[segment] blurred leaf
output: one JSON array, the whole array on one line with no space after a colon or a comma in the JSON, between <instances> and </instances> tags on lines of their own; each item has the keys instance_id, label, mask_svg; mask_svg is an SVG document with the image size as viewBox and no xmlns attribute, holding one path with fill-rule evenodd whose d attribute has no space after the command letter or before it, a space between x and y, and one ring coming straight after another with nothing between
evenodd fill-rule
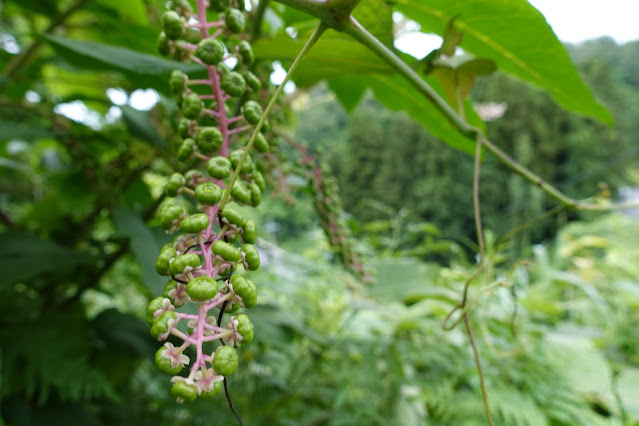
<instances>
[{"instance_id":1,"label":"blurred leaf","mask_svg":"<svg viewBox=\"0 0 639 426\"><path fill-rule=\"evenodd\" d=\"M462 48L479 57L489 58L495 61L500 70L512 74L547 90L557 102L565 108L597 119L609 124L613 121L610 112L598 102L582 80L564 48L555 35L543 15L525 0L480 0L469 2L452 2L445 0L424 1L420 0L396 0L396 9L420 24L422 32L444 34L449 23L453 18L456 31L463 32Z\"/></svg>"},{"instance_id":2,"label":"blurred leaf","mask_svg":"<svg viewBox=\"0 0 639 426\"><path fill-rule=\"evenodd\" d=\"M398 259L382 259L372 262L370 266L375 269L375 285L370 288L370 293L378 299L391 301L413 303L425 298L437 299L452 304L457 303L457 294L453 291L438 287L436 284L439 273L439 267L430 266L414 259L406 258Z\"/></svg>"},{"instance_id":3,"label":"blurred leaf","mask_svg":"<svg viewBox=\"0 0 639 426\"><path fill-rule=\"evenodd\" d=\"M42 138L52 137L56 135L56 131L49 127L44 127L28 122L18 122L6 120L4 117L0 117L0 140L9 140L13 139L28 140L26 141Z\"/></svg>"},{"instance_id":4,"label":"blurred leaf","mask_svg":"<svg viewBox=\"0 0 639 426\"><path fill-rule=\"evenodd\" d=\"M639 420L639 368L629 368L620 372L616 379L616 384L617 392L625 410L629 412L633 421Z\"/></svg>"},{"instance_id":5,"label":"blurred leaf","mask_svg":"<svg viewBox=\"0 0 639 426\"><path fill-rule=\"evenodd\" d=\"M76 251L59 245L52 242L43 240L33 235L15 232L0 233L0 268L3 272L2 287L19 282L28 280L44 273L60 274L67 273L79 265L89 260L90 256L85 253Z\"/></svg>"},{"instance_id":6,"label":"blurred leaf","mask_svg":"<svg viewBox=\"0 0 639 426\"><path fill-rule=\"evenodd\" d=\"M495 72L496 68L495 64L491 59L476 58L465 62L463 64L456 68L457 76L457 81L460 88L462 98L465 98L469 95L477 77L482 76L487 76Z\"/></svg>"},{"instance_id":7,"label":"blurred leaf","mask_svg":"<svg viewBox=\"0 0 639 426\"><path fill-rule=\"evenodd\" d=\"M356 76L345 76L341 77L334 77L328 81L329 86L345 109L350 112L356 107L366 90L366 85L362 83L360 78Z\"/></svg>"},{"instance_id":8,"label":"blurred leaf","mask_svg":"<svg viewBox=\"0 0 639 426\"><path fill-rule=\"evenodd\" d=\"M416 121L420 123L433 135L454 148L472 154L475 147L474 141L460 133L443 115L440 111L408 82L400 76L391 76L379 74L373 74L364 79L375 95L376 99L389 109L397 111L405 111ZM477 125L475 117L477 117L472 108L468 103L466 109L467 116L472 124ZM441 86L439 82L432 79L428 81L432 87L441 92Z\"/></svg>"},{"instance_id":9,"label":"blurred leaf","mask_svg":"<svg viewBox=\"0 0 639 426\"><path fill-rule=\"evenodd\" d=\"M128 209L120 207L114 213L114 222L120 234L124 236L129 237L132 251L141 266L143 284L150 290L152 294L161 294L165 284L165 279L157 274L155 270L155 263L160 250L159 246L156 242L150 230L141 218Z\"/></svg>"},{"instance_id":10,"label":"blurred leaf","mask_svg":"<svg viewBox=\"0 0 639 426\"><path fill-rule=\"evenodd\" d=\"M151 121L151 115L150 111L140 111L126 105L121 107L122 113L122 117L132 135L154 146L165 148L167 147L167 143L160 135Z\"/></svg>"},{"instance_id":11,"label":"blurred leaf","mask_svg":"<svg viewBox=\"0 0 639 426\"><path fill-rule=\"evenodd\" d=\"M352 13L354 18L362 25L373 35L386 46L392 48L394 39L393 30L392 9L388 1L382 0L367 0L359 3Z\"/></svg>"},{"instance_id":12,"label":"blurred leaf","mask_svg":"<svg viewBox=\"0 0 639 426\"><path fill-rule=\"evenodd\" d=\"M123 352L135 357L142 357L151 358L157 349L157 342L150 337L148 325L142 320L131 315L121 313L116 309L108 309L96 317L92 322L92 326L98 337L102 340L104 344L111 347L113 351Z\"/></svg>"},{"instance_id":13,"label":"blurred leaf","mask_svg":"<svg viewBox=\"0 0 639 426\"><path fill-rule=\"evenodd\" d=\"M439 54L447 56L451 56L454 55L456 49L460 44L463 38L463 33L458 31L454 27L454 17L448 24L445 31L444 30L442 45L439 50Z\"/></svg>"},{"instance_id":14,"label":"blurred leaf","mask_svg":"<svg viewBox=\"0 0 639 426\"><path fill-rule=\"evenodd\" d=\"M122 16L127 18L134 23L140 25L148 25L147 14L145 8L145 3L139 0L128 0L124 2L119 0L97 0L97 4L111 8L117 11Z\"/></svg>"},{"instance_id":15,"label":"blurred leaf","mask_svg":"<svg viewBox=\"0 0 639 426\"><path fill-rule=\"evenodd\" d=\"M61 56L67 61L75 66L88 69L121 71L141 87L151 87L164 92L168 92L168 77L172 71L177 69L186 73L203 72L203 67L196 64L185 64L126 48L88 41L81 41L59 36L44 34L43 36L56 51Z\"/></svg>"},{"instance_id":16,"label":"blurred leaf","mask_svg":"<svg viewBox=\"0 0 639 426\"><path fill-rule=\"evenodd\" d=\"M142 214L145 209L153 203L153 199L148 186L142 177L140 177L127 187L122 197L124 205L137 214Z\"/></svg>"},{"instance_id":17,"label":"blurred leaf","mask_svg":"<svg viewBox=\"0 0 639 426\"><path fill-rule=\"evenodd\" d=\"M311 86L320 80L346 76L359 76L366 73L377 72L389 73L393 70L373 53L363 46L349 37L344 36L332 30L328 30L308 53L297 69L293 78L297 85L303 87ZM257 58L270 60L293 61L303 46L309 34L300 34L297 39L293 39L284 31L272 38L260 40L254 44L253 48Z\"/></svg>"}]
</instances>

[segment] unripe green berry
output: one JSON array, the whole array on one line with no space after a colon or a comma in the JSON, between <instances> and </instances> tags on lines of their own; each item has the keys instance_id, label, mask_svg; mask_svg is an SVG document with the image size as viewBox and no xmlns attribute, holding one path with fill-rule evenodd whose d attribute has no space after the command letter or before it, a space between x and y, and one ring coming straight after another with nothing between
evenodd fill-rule
<instances>
[{"instance_id":1,"label":"unripe green berry","mask_svg":"<svg viewBox=\"0 0 639 426\"><path fill-rule=\"evenodd\" d=\"M261 201L261 196L262 192L259 187L256 183L249 183L248 185L248 189L250 193L251 203L254 207L260 205Z\"/></svg>"},{"instance_id":2,"label":"unripe green berry","mask_svg":"<svg viewBox=\"0 0 639 426\"><path fill-rule=\"evenodd\" d=\"M226 242L221 240L218 240L212 244L211 249L212 253L231 263L239 261L241 257L240 251L237 248Z\"/></svg>"},{"instance_id":3,"label":"unripe green berry","mask_svg":"<svg viewBox=\"0 0 639 426\"><path fill-rule=\"evenodd\" d=\"M264 192L266 188L266 182L262 173L257 170L254 170L251 176L253 180L258 186L262 192Z\"/></svg>"},{"instance_id":4,"label":"unripe green berry","mask_svg":"<svg viewBox=\"0 0 639 426\"><path fill-rule=\"evenodd\" d=\"M242 217L240 213L233 209L228 207L223 210L221 214L222 218L226 220L229 224L234 225L241 227L246 223L246 220Z\"/></svg>"},{"instance_id":5,"label":"unripe green berry","mask_svg":"<svg viewBox=\"0 0 639 426\"><path fill-rule=\"evenodd\" d=\"M260 132L265 134L269 132L270 130L270 122L267 120L265 120L260 130Z\"/></svg>"},{"instance_id":6,"label":"unripe green berry","mask_svg":"<svg viewBox=\"0 0 639 426\"><path fill-rule=\"evenodd\" d=\"M202 301L207 300L213 298L217 294L218 288L216 281L212 278L202 275L188 281L186 288L186 292L193 301Z\"/></svg>"},{"instance_id":7,"label":"unripe green berry","mask_svg":"<svg viewBox=\"0 0 639 426\"><path fill-rule=\"evenodd\" d=\"M176 12L172 11L165 11L162 17L163 27L164 32L169 40L176 40L180 38L183 32L183 22L180 16Z\"/></svg>"},{"instance_id":8,"label":"unripe green berry","mask_svg":"<svg viewBox=\"0 0 639 426\"><path fill-rule=\"evenodd\" d=\"M199 184L195 189L195 197L198 202L203 205L213 205L220 201L223 195L222 189L213 183L209 183Z\"/></svg>"},{"instance_id":9,"label":"unripe green berry","mask_svg":"<svg viewBox=\"0 0 639 426\"><path fill-rule=\"evenodd\" d=\"M237 303L232 303L231 305L226 308L225 313L232 314L233 314L240 310L241 308L241 306Z\"/></svg>"},{"instance_id":10,"label":"unripe green berry","mask_svg":"<svg viewBox=\"0 0 639 426\"><path fill-rule=\"evenodd\" d=\"M183 208L179 206L175 205L169 205L161 210L160 217L160 221L164 229L168 231L173 228L174 222L180 219L180 218L185 212Z\"/></svg>"},{"instance_id":11,"label":"unripe green berry","mask_svg":"<svg viewBox=\"0 0 639 426\"><path fill-rule=\"evenodd\" d=\"M187 16L192 14L193 10L188 0L172 0L169 4L169 9L177 12L181 16Z\"/></svg>"},{"instance_id":12,"label":"unripe green berry","mask_svg":"<svg viewBox=\"0 0 639 426\"><path fill-rule=\"evenodd\" d=\"M187 76L179 70L174 70L171 74L169 84L171 91L174 95L180 97L186 89L187 80Z\"/></svg>"},{"instance_id":13,"label":"unripe green berry","mask_svg":"<svg viewBox=\"0 0 639 426\"><path fill-rule=\"evenodd\" d=\"M223 142L223 138L222 134L220 130L214 127L205 127L198 133L197 138L197 145L201 152L207 154L213 152L217 150L221 147Z\"/></svg>"},{"instance_id":14,"label":"unripe green berry","mask_svg":"<svg viewBox=\"0 0 639 426\"><path fill-rule=\"evenodd\" d=\"M238 366L238 357L237 353L233 347L227 346L219 346L214 355L213 362L213 367L215 372L223 376L230 376L237 370Z\"/></svg>"},{"instance_id":15,"label":"unripe green berry","mask_svg":"<svg viewBox=\"0 0 639 426\"><path fill-rule=\"evenodd\" d=\"M230 278L230 283L233 288L233 292L239 297L244 308L249 309L256 305L257 301L257 290L255 285L252 281L241 276L236 274L235 274Z\"/></svg>"},{"instance_id":16,"label":"unripe green berry","mask_svg":"<svg viewBox=\"0 0 639 426\"><path fill-rule=\"evenodd\" d=\"M174 261L169 265L169 269L172 275L177 275L182 274L195 268L200 265L200 259L198 255L194 253L187 253L176 257Z\"/></svg>"},{"instance_id":17,"label":"unripe green berry","mask_svg":"<svg viewBox=\"0 0 639 426\"><path fill-rule=\"evenodd\" d=\"M210 6L214 11L219 12L224 12L230 5L230 0L210 0L209 2Z\"/></svg>"},{"instance_id":18,"label":"unripe green berry","mask_svg":"<svg viewBox=\"0 0 639 426\"><path fill-rule=\"evenodd\" d=\"M196 119L199 117L203 107L202 102L197 93L192 92L185 96L182 102L182 111L185 117L189 119Z\"/></svg>"},{"instance_id":19,"label":"unripe green berry","mask_svg":"<svg viewBox=\"0 0 639 426\"><path fill-rule=\"evenodd\" d=\"M241 181L237 180L233 185L231 189L231 196L241 204L249 204L251 201L251 192L247 188Z\"/></svg>"},{"instance_id":20,"label":"unripe green berry","mask_svg":"<svg viewBox=\"0 0 639 426\"><path fill-rule=\"evenodd\" d=\"M245 345L251 343L254 338L254 327L248 316L245 314L240 314L230 320L236 319L237 323L236 329L242 337L241 345Z\"/></svg>"},{"instance_id":21,"label":"unripe green berry","mask_svg":"<svg viewBox=\"0 0 639 426\"><path fill-rule=\"evenodd\" d=\"M198 396L197 392L197 388L193 385L188 384L182 381L178 381L174 383L174 384L171 390L171 395L177 398L190 402L194 401Z\"/></svg>"},{"instance_id":22,"label":"unripe green berry","mask_svg":"<svg viewBox=\"0 0 639 426\"><path fill-rule=\"evenodd\" d=\"M248 86L249 87L254 91L258 91L262 86L261 82L257 76L250 71L246 70L241 73L245 80Z\"/></svg>"},{"instance_id":23,"label":"unripe green berry","mask_svg":"<svg viewBox=\"0 0 639 426\"><path fill-rule=\"evenodd\" d=\"M249 66L253 64L255 59L251 46L248 41L242 40L237 46L238 52L242 60L245 65Z\"/></svg>"},{"instance_id":24,"label":"unripe green berry","mask_svg":"<svg viewBox=\"0 0 639 426\"><path fill-rule=\"evenodd\" d=\"M158 274L163 275L169 275L169 268L170 260L176 256L176 250L170 245L165 245L162 249L156 261L155 267Z\"/></svg>"},{"instance_id":25,"label":"unripe green berry","mask_svg":"<svg viewBox=\"0 0 639 426\"><path fill-rule=\"evenodd\" d=\"M193 44L197 44L201 41L202 37L200 30L196 28L189 27L185 30L184 35L184 39L189 43Z\"/></svg>"},{"instance_id":26,"label":"unripe green berry","mask_svg":"<svg viewBox=\"0 0 639 426\"><path fill-rule=\"evenodd\" d=\"M209 216L203 213L198 213L187 217L183 219L180 225L180 230L187 233L198 233L208 228L209 226Z\"/></svg>"},{"instance_id":27,"label":"unripe green berry","mask_svg":"<svg viewBox=\"0 0 639 426\"><path fill-rule=\"evenodd\" d=\"M229 159L234 170L237 167L242 158L244 154L244 149L233 150L229 155ZM254 165L250 154L247 154L240 171L242 173L250 173L254 169Z\"/></svg>"},{"instance_id":28,"label":"unripe green berry","mask_svg":"<svg viewBox=\"0 0 639 426\"><path fill-rule=\"evenodd\" d=\"M246 90L246 82L241 74L235 71L231 71L223 76L221 80L221 88L228 94L232 96L241 96Z\"/></svg>"},{"instance_id":29,"label":"unripe green berry","mask_svg":"<svg viewBox=\"0 0 639 426\"><path fill-rule=\"evenodd\" d=\"M184 162L191 158L194 152L195 146L196 144L194 140L190 138L188 138L183 141L178 150L177 155L177 159Z\"/></svg>"},{"instance_id":30,"label":"unripe green berry","mask_svg":"<svg viewBox=\"0 0 639 426\"><path fill-rule=\"evenodd\" d=\"M231 175L231 164L229 160L225 157L218 156L210 159L207 163L207 171L212 178L219 179L225 179Z\"/></svg>"},{"instance_id":31,"label":"unripe green berry","mask_svg":"<svg viewBox=\"0 0 639 426\"><path fill-rule=\"evenodd\" d=\"M166 195L170 197L174 197L178 195L184 185L185 180L183 175L179 173L173 173L170 177L166 187L165 186L165 191Z\"/></svg>"},{"instance_id":32,"label":"unripe green berry","mask_svg":"<svg viewBox=\"0 0 639 426\"><path fill-rule=\"evenodd\" d=\"M197 48L195 52L195 56L202 60L205 64L210 65L217 65L222 59L224 55L224 45L220 41L216 39L207 38L202 40L198 43Z\"/></svg>"},{"instance_id":33,"label":"unripe green berry","mask_svg":"<svg viewBox=\"0 0 639 426\"><path fill-rule=\"evenodd\" d=\"M250 219L245 222L243 227L242 238L245 243L254 244L256 240L257 236L257 226L255 220Z\"/></svg>"},{"instance_id":34,"label":"unripe green berry","mask_svg":"<svg viewBox=\"0 0 639 426\"><path fill-rule=\"evenodd\" d=\"M247 100L244 104L242 108L244 117L251 125L256 125L262 117L263 111L261 107L258 102L251 100Z\"/></svg>"},{"instance_id":35,"label":"unripe green berry","mask_svg":"<svg viewBox=\"0 0 639 426\"><path fill-rule=\"evenodd\" d=\"M179 136L183 139L188 139L191 135L191 121L185 118L181 118L179 122L178 127L178 132Z\"/></svg>"},{"instance_id":36,"label":"unripe green berry","mask_svg":"<svg viewBox=\"0 0 639 426\"><path fill-rule=\"evenodd\" d=\"M176 320L177 316L174 311L164 311L159 317L155 319L151 327L150 333L154 338L158 338L161 335L169 331L170 327L169 326L169 321Z\"/></svg>"},{"instance_id":37,"label":"unripe green berry","mask_svg":"<svg viewBox=\"0 0 639 426\"><path fill-rule=\"evenodd\" d=\"M227 10L225 18L225 22L228 29L233 33L241 33L245 28L246 24L245 19L243 14L240 10L232 8L232 9Z\"/></svg>"},{"instance_id":38,"label":"unripe green berry","mask_svg":"<svg viewBox=\"0 0 639 426\"><path fill-rule=\"evenodd\" d=\"M213 388L210 391L201 393L200 396L202 398L211 398L218 394L222 388L223 386L223 381L218 381L213 384Z\"/></svg>"},{"instance_id":39,"label":"unripe green berry","mask_svg":"<svg viewBox=\"0 0 639 426\"><path fill-rule=\"evenodd\" d=\"M159 53L163 56L167 56L169 55L171 50L169 40L165 33L161 32L158 37L157 40L157 49Z\"/></svg>"},{"instance_id":40,"label":"unripe green berry","mask_svg":"<svg viewBox=\"0 0 639 426\"><path fill-rule=\"evenodd\" d=\"M257 250L253 244L245 244L241 250L244 254L244 258L248 267L249 271L254 271L258 269L260 265L260 260L259 255Z\"/></svg>"},{"instance_id":41,"label":"unripe green berry","mask_svg":"<svg viewBox=\"0 0 639 426\"><path fill-rule=\"evenodd\" d=\"M171 299L169 295L170 291L177 288L177 282L172 279L169 279L163 290L163 297Z\"/></svg>"},{"instance_id":42,"label":"unripe green berry","mask_svg":"<svg viewBox=\"0 0 639 426\"><path fill-rule=\"evenodd\" d=\"M147 324L152 325L156 318L155 319L154 313L159 310L163 309L163 305L164 297L157 297L150 301L151 302L147 305L146 316L146 320Z\"/></svg>"},{"instance_id":43,"label":"unripe green berry","mask_svg":"<svg viewBox=\"0 0 639 426\"><path fill-rule=\"evenodd\" d=\"M265 137L261 132L256 135L254 142L254 147L256 148L258 152L263 153L269 151L269 146L268 142Z\"/></svg>"},{"instance_id":44,"label":"unripe green berry","mask_svg":"<svg viewBox=\"0 0 639 426\"><path fill-rule=\"evenodd\" d=\"M173 367L169 358L162 356L165 351L168 352L167 348L163 346L156 351L155 358L155 363L159 370L166 374L171 375L176 375L181 372L183 368L183 364L178 364L177 366Z\"/></svg>"}]
</instances>

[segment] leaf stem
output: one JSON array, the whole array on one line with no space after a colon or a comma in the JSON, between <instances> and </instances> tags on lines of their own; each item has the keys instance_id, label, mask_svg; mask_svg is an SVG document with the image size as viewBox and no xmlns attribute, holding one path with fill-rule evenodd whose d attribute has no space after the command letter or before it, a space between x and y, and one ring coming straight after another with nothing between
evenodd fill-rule
<instances>
[{"instance_id":1,"label":"leaf stem","mask_svg":"<svg viewBox=\"0 0 639 426\"><path fill-rule=\"evenodd\" d=\"M231 190L239 175L244 162L251 148L267 117L284 87L291 77L298 65L311 48L316 43L327 28L320 20L313 32L302 49L297 56L288 71L284 79L276 90L264 111L251 136L240 160L226 189L220 204L219 212L223 210L229 198Z\"/></svg>"},{"instance_id":2,"label":"leaf stem","mask_svg":"<svg viewBox=\"0 0 639 426\"><path fill-rule=\"evenodd\" d=\"M446 117L461 133L470 138L475 139L479 133L479 129L471 126L464 122L451 106L425 81L411 68L386 46L364 28L355 18L351 17L347 24L337 29L352 37L364 45L376 54L411 83L443 113Z\"/></svg>"}]
</instances>

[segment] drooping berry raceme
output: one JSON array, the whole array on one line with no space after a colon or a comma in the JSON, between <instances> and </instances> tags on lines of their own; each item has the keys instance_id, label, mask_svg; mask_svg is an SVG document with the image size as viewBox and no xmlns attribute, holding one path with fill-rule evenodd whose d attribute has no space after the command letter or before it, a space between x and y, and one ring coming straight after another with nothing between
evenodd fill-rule
<instances>
[{"instance_id":1,"label":"drooping berry raceme","mask_svg":"<svg viewBox=\"0 0 639 426\"><path fill-rule=\"evenodd\" d=\"M176 154L177 159L191 169L183 173L176 172L170 175L165 191L168 198L192 197L198 211L190 213L184 208L185 203L167 202L158 211L159 222L168 233L180 232L174 241L162 248L156 263L156 272L170 278L162 295L149 302L146 317L154 337L164 342L171 334L183 342L178 346L167 342L156 352L155 361L161 371L172 376L173 387L171 393L180 401L191 401L199 397L212 397L221 390L223 380L237 370L239 361L236 349L253 341L253 325L246 313L235 313L241 309L249 309L257 303L257 286L248 276L248 272L258 270L261 262L255 245L257 232L255 221L244 218L235 208L223 206L225 192L229 191L231 201L241 205L258 206L266 183L251 154L245 155L246 134L253 131L263 112L256 95L261 86L260 81L248 68L255 62L250 43L240 39L247 23L237 0L197 0L195 12L187 0L173 1L162 20L164 30L158 38L158 48L162 54L181 60L192 60L202 65L207 71L207 79L191 80L179 70L172 73L169 85L181 108L183 117L178 127L181 142ZM261 132L255 141L256 155L269 151L269 143ZM196 314L180 312L176 309L188 304L195 304ZM210 2L210 14L218 13L216 22L207 22L207 6ZM204 348L207 342L220 342L215 350L206 352ZM225 61L232 56L238 60L232 70ZM234 171L239 166L239 177L231 183ZM229 116L232 110L242 111L239 116ZM224 313L234 314L225 320Z\"/></svg>"},{"instance_id":2,"label":"drooping berry raceme","mask_svg":"<svg viewBox=\"0 0 639 426\"><path fill-rule=\"evenodd\" d=\"M310 191L314 199L314 206L320 220L320 225L328 239L332 251L341 261L347 270L364 283L372 282L372 277L366 269L353 245L348 226L342 221L343 211L337 182L330 170L328 164L323 161L320 152L309 153L307 148L287 136L285 139L301 154L298 163L301 169L297 172L307 178Z\"/></svg>"}]
</instances>

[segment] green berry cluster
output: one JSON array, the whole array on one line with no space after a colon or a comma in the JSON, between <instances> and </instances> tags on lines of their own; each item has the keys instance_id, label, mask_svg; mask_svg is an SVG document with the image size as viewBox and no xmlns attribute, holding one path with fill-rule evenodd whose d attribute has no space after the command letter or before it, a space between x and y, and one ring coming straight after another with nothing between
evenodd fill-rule
<instances>
[{"instance_id":1,"label":"green berry cluster","mask_svg":"<svg viewBox=\"0 0 639 426\"><path fill-rule=\"evenodd\" d=\"M184 342L179 347L167 341L156 353L155 361L160 371L173 376L172 394L180 401L191 401L199 397L212 397L221 389L223 380L238 369L238 355L235 348L253 341L253 325L244 311L257 304L257 287L245 274L260 267L260 256L255 246L257 231L255 220L247 219L228 203L258 207L267 184L257 162L245 148L247 137L264 112L256 99L262 83L250 70L255 60L250 44L242 38L247 25L239 0L197 0L195 11L187 0L172 1L162 18L163 30L158 39L159 53L181 60L191 59L206 68L208 79L191 80L181 71L174 71L169 78L169 87L180 106L183 117L178 126L180 141L176 156L182 171L172 173L165 188L167 200L158 211L159 222L167 233L178 233L173 242L163 247L156 261L156 272L170 278L165 287L163 295L152 300L147 307L147 319L153 337L164 342L171 334ZM269 151L269 145L265 135L269 126L264 126L254 143L257 154ZM180 307L194 303L196 314L176 311ZM220 342L212 353L206 353L203 346L209 342ZM185 198L190 198L197 209L193 213L186 207ZM209 23L206 15L212 11L218 20ZM234 67L227 65L232 57L236 59ZM242 111L240 115L230 116L232 110ZM193 363L187 354L193 347ZM189 364L188 375L180 374ZM233 315L224 322L224 313Z\"/></svg>"}]
</instances>

